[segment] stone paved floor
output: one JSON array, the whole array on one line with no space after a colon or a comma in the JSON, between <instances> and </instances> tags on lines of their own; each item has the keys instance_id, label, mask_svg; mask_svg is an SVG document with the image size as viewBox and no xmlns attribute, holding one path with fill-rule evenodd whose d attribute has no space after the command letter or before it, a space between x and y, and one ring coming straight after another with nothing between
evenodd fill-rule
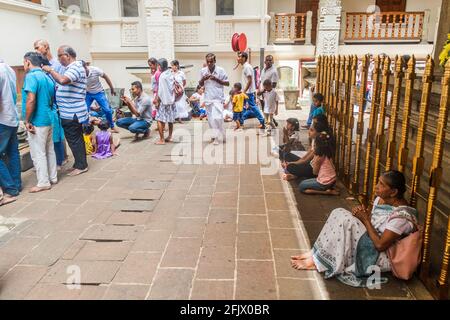
<instances>
[{"instance_id":1,"label":"stone paved floor","mask_svg":"<svg viewBox=\"0 0 450 320\"><path fill-rule=\"evenodd\" d=\"M50 192L34 195L24 193L18 202L0 209L0 225L4 225L0 238L0 299L251 299L371 299L386 298L405 299L430 298L416 280L406 284L394 280L377 292L346 287L335 281L324 281L321 276L313 272L301 272L291 269L289 256L308 250L321 228L328 213L337 206L349 206L343 198L307 198L298 194L293 186L281 180L279 174L261 175L261 164L223 165L174 164L171 159L172 148L192 148L188 142L160 147L149 142L131 143L131 135L123 134L119 157L103 161L90 161L90 171L86 175L74 178L63 177L60 183ZM35 182L34 171L24 174L25 187L29 188ZM67 286L79 273L82 287L72 289ZM195 126L191 123L180 126L188 136L193 134ZM207 141L199 144L207 147Z\"/></svg>"}]
</instances>

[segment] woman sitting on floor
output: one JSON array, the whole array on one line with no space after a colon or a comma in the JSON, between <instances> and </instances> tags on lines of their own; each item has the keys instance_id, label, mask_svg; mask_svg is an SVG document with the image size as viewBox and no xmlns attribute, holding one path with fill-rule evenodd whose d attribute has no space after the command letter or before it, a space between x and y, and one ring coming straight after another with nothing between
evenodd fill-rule
<instances>
[{"instance_id":1,"label":"woman sitting on floor","mask_svg":"<svg viewBox=\"0 0 450 320\"><path fill-rule=\"evenodd\" d=\"M309 131L309 138L311 142L311 147L303 157L300 157L293 154L285 154L282 165L286 173L282 179L289 181L301 178L307 179L311 179L316 177L313 172L313 169L310 162L314 159L314 141L317 136L322 132L329 132L329 128L324 123L320 122L314 122Z\"/></svg>"},{"instance_id":2,"label":"woman sitting on floor","mask_svg":"<svg viewBox=\"0 0 450 320\"><path fill-rule=\"evenodd\" d=\"M333 211L328 219L310 253L292 257L292 267L299 270L316 270L325 274L326 279L335 277L345 284L356 287L365 287L371 268L378 266L381 272L388 272L392 270L391 263L386 252L398 240L416 231L417 219L417 210L410 207L404 197L406 190L406 183L404 175L397 171L390 171L383 174L379 179L375 192L377 197L371 210L361 206L354 208L351 212L341 208ZM386 279L380 279L380 282L386 282Z\"/></svg>"}]
</instances>

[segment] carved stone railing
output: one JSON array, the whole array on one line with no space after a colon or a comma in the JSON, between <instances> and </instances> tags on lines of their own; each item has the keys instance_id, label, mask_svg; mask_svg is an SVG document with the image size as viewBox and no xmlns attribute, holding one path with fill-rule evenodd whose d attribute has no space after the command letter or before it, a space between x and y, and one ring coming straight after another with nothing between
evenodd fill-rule
<instances>
[{"instance_id":1,"label":"carved stone railing","mask_svg":"<svg viewBox=\"0 0 450 320\"><path fill-rule=\"evenodd\" d=\"M343 13L344 26L345 30L344 35L344 42L418 42L425 41L428 35L429 11L422 12L387 12L377 13L355 12Z\"/></svg>"},{"instance_id":2,"label":"carved stone railing","mask_svg":"<svg viewBox=\"0 0 450 320\"><path fill-rule=\"evenodd\" d=\"M270 43L275 44L286 44L300 42L304 41L307 44L311 44L312 16L312 12L310 11L307 13L271 13L270 36Z\"/></svg>"}]
</instances>

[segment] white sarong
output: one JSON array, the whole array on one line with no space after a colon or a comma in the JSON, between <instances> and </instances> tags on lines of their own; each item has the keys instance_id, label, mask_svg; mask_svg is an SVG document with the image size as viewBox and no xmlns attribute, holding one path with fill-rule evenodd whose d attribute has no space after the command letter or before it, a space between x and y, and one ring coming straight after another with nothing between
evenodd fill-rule
<instances>
[{"instance_id":1,"label":"white sarong","mask_svg":"<svg viewBox=\"0 0 450 320\"><path fill-rule=\"evenodd\" d=\"M206 110L208 118L209 127L213 130L213 138L216 138L222 141L225 139L225 134L223 114L223 104L219 101L210 101L205 103Z\"/></svg>"}]
</instances>

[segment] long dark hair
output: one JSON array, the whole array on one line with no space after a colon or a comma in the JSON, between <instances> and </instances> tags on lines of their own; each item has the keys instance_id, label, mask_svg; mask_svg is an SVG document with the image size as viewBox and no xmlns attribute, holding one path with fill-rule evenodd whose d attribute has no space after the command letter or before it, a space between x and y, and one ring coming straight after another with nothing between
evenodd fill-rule
<instances>
[{"instance_id":1,"label":"long dark hair","mask_svg":"<svg viewBox=\"0 0 450 320\"><path fill-rule=\"evenodd\" d=\"M386 172L381 176L383 176L386 181L386 182L391 189L396 189L398 192L396 197L399 199L403 199L407 189L406 186L406 180L404 174L398 171L393 170L391 171Z\"/></svg>"},{"instance_id":2,"label":"long dark hair","mask_svg":"<svg viewBox=\"0 0 450 320\"><path fill-rule=\"evenodd\" d=\"M316 156L322 157L326 157L330 159L334 158L334 146L331 135L327 132L323 130L315 139L315 143L314 152Z\"/></svg>"},{"instance_id":3,"label":"long dark hair","mask_svg":"<svg viewBox=\"0 0 450 320\"><path fill-rule=\"evenodd\" d=\"M298 119L294 118L290 118L286 120L286 122L294 127L294 131L299 131L300 129L300 124Z\"/></svg>"}]
</instances>

